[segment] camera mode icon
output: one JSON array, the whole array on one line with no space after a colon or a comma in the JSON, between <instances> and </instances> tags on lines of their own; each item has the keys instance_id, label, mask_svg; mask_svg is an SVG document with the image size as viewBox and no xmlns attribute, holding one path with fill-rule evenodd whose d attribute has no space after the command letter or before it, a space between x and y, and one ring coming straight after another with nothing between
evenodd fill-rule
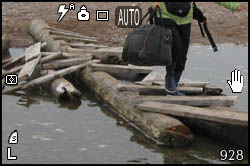
<instances>
[{"instance_id":1,"label":"camera mode icon","mask_svg":"<svg viewBox=\"0 0 250 166\"><path fill-rule=\"evenodd\" d=\"M9 75L11 74L5 76L5 84L8 85L17 85L18 83L18 75L14 74Z\"/></svg>"}]
</instances>

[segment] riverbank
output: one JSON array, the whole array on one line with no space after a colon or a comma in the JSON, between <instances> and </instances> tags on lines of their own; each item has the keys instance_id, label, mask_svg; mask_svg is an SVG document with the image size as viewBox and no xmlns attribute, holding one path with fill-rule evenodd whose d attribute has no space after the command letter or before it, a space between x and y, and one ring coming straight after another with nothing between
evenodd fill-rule
<instances>
[{"instance_id":1,"label":"riverbank","mask_svg":"<svg viewBox=\"0 0 250 166\"><path fill-rule=\"evenodd\" d=\"M27 26L32 19L38 18L42 19L50 25L59 28L76 32L83 35L92 36L97 38L100 44L106 44L114 46L122 46L125 40L127 35L132 29L121 28L117 28L114 22L115 18L115 9L117 6L136 5L141 7L144 13L146 12L149 4L145 2L117 2L115 3L111 2L107 3L97 2L96 3L90 2L79 2L75 3L75 10L67 13L67 14L60 23L58 23L59 13L57 13L59 2L2 2L2 34L9 34L11 40L10 45L12 47L26 47L36 42L27 32ZM234 13L212 2L199 2L197 4L204 12L208 20L208 26L217 44L222 43L229 43L244 44L248 43L248 2L241 2L244 11L238 13ZM194 43L209 44L208 40L202 37L197 23L193 20L191 36L191 44ZM82 5L85 5L91 14L91 18L89 22L80 22L76 20L77 13ZM95 19L95 14L97 9L102 10L110 10L110 22L97 22ZM64 3L68 5L70 3Z\"/></svg>"}]
</instances>

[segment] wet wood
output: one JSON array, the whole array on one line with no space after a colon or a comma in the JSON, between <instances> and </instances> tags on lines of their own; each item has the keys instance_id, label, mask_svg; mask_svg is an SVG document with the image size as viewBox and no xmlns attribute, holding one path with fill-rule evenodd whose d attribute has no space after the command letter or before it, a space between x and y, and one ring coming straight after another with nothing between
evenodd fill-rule
<instances>
[{"instance_id":1,"label":"wet wood","mask_svg":"<svg viewBox=\"0 0 250 166\"><path fill-rule=\"evenodd\" d=\"M43 84L50 81L64 76L68 74L70 74L79 70L85 67L90 63L95 63L100 62L97 60L92 60L94 61L87 62L79 65L73 66L60 70L57 71L35 79L28 82L22 85L18 85L11 88L6 89L1 92L4 94L5 94L13 92L19 90L23 90L36 86Z\"/></svg>"},{"instance_id":2,"label":"wet wood","mask_svg":"<svg viewBox=\"0 0 250 166\"><path fill-rule=\"evenodd\" d=\"M42 64L42 67L44 70L53 69L63 68L71 66L76 65L90 61L91 61L92 57L89 57L85 58L78 58L64 59L49 61L51 62Z\"/></svg>"},{"instance_id":3,"label":"wet wood","mask_svg":"<svg viewBox=\"0 0 250 166\"><path fill-rule=\"evenodd\" d=\"M206 107L214 105L215 106L221 106L230 107L236 104L236 102L238 98L237 96L142 96L138 97L135 97L134 100L138 103L140 103L148 101L162 102L165 103L176 104L185 105L202 107Z\"/></svg>"},{"instance_id":4,"label":"wet wood","mask_svg":"<svg viewBox=\"0 0 250 166\"><path fill-rule=\"evenodd\" d=\"M102 64L101 64L94 64L90 65L93 71L102 71L106 72L119 79L126 80L134 81L141 78L144 78L145 76L146 75L152 71L152 68L146 67L131 66L121 65Z\"/></svg>"},{"instance_id":5,"label":"wet wood","mask_svg":"<svg viewBox=\"0 0 250 166\"><path fill-rule=\"evenodd\" d=\"M128 120L133 124L135 128L139 129L143 133L148 136L156 142L170 146L185 146L191 143L193 136L189 128L182 123L178 120L169 116L157 114L158 113L148 113L142 112L135 108L133 101L130 97L126 97L123 93L119 92L118 88L115 86L121 81L119 81L107 73L99 71L95 72L90 70L90 67L81 72L81 78L83 82L103 100L109 104L124 118Z\"/></svg>"},{"instance_id":6,"label":"wet wood","mask_svg":"<svg viewBox=\"0 0 250 166\"><path fill-rule=\"evenodd\" d=\"M69 81L62 77L54 80L50 82L50 90L55 97L59 100L62 101L66 100L69 101L79 100L81 95L80 91L75 88ZM53 73L56 71L50 70L49 70L48 74Z\"/></svg>"},{"instance_id":7,"label":"wet wood","mask_svg":"<svg viewBox=\"0 0 250 166\"><path fill-rule=\"evenodd\" d=\"M93 55L89 54L81 54L77 53L79 54L73 53L63 53L63 58L68 58L66 59L75 58L92 58L93 60Z\"/></svg>"},{"instance_id":8,"label":"wet wood","mask_svg":"<svg viewBox=\"0 0 250 166\"><path fill-rule=\"evenodd\" d=\"M248 114L243 112L238 111L234 111L222 110L218 110L206 108L203 108L188 106L179 105L175 104L171 104L156 102L148 101L137 105L138 108L144 111L154 112L159 113L176 116L182 116L180 117L199 119L203 120L207 120L215 122L219 122L229 124L234 124L244 126L248 126Z\"/></svg>"},{"instance_id":9,"label":"wet wood","mask_svg":"<svg viewBox=\"0 0 250 166\"><path fill-rule=\"evenodd\" d=\"M204 88L204 93L208 95L220 95L223 91L223 89L215 86L213 85L206 85Z\"/></svg>"},{"instance_id":10,"label":"wet wood","mask_svg":"<svg viewBox=\"0 0 250 166\"><path fill-rule=\"evenodd\" d=\"M43 63L50 62L52 60L62 57L62 52L54 52L56 53L52 53L48 56L41 58L41 62L39 63ZM19 72L23 67L25 65L20 65L22 66L18 66L9 70L2 72L2 77L5 77L5 75L10 74L15 74Z\"/></svg>"}]
</instances>

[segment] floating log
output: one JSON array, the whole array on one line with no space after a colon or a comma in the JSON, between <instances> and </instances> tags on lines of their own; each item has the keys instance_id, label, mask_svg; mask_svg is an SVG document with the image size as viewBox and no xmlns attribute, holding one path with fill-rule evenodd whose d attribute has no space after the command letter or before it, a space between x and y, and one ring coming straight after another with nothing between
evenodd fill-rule
<instances>
[{"instance_id":1,"label":"floating log","mask_svg":"<svg viewBox=\"0 0 250 166\"><path fill-rule=\"evenodd\" d=\"M52 60L56 59L62 56L62 52L54 52L56 53L52 53L50 54L52 55L41 58L41 62L39 63L43 63L50 62ZM2 72L2 78L6 76L8 74L15 74L19 72L22 68L24 65L22 65L17 67L16 67L12 69Z\"/></svg>"},{"instance_id":2,"label":"floating log","mask_svg":"<svg viewBox=\"0 0 250 166\"><path fill-rule=\"evenodd\" d=\"M59 101L63 101L67 100L68 101L72 101L79 100L81 95L80 91L77 90L69 81L64 78L59 78L50 82L50 89L52 93ZM49 70L48 74L53 73L56 71L50 70Z\"/></svg>"},{"instance_id":3,"label":"floating log","mask_svg":"<svg viewBox=\"0 0 250 166\"><path fill-rule=\"evenodd\" d=\"M46 70L50 69L54 69L66 67L77 65L83 63L90 61L91 61L92 57L90 56L91 57L83 58L78 58L64 59L49 61L51 62L42 64L42 69Z\"/></svg>"},{"instance_id":4,"label":"floating log","mask_svg":"<svg viewBox=\"0 0 250 166\"><path fill-rule=\"evenodd\" d=\"M126 80L134 81L145 77L145 75L146 75L152 71L152 68L146 67L131 66L119 65L101 64L93 64L91 65L90 65L93 71L102 71L106 72L119 79Z\"/></svg>"},{"instance_id":5,"label":"floating log","mask_svg":"<svg viewBox=\"0 0 250 166\"><path fill-rule=\"evenodd\" d=\"M248 114L244 112L237 111L220 110L220 111L212 109L207 108L203 108L188 106L179 105L175 104L171 104L156 102L148 101L137 105L138 108L144 111L146 111L165 114L170 115L179 116L187 118L191 118L211 121L224 123L229 124L234 124L244 126L248 126Z\"/></svg>"},{"instance_id":6,"label":"floating log","mask_svg":"<svg viewBox=\"0 0 250 166\"><path fill-rule=\"evenodd\" d=\"M5 94L13 92L19 90L24 90L28 88L32 88L33 87L47 82L64 76L65 75L70 74L79 70L85 67L90 63L96 63L100 61L96 60L92 60L94 61L87 62L79 65L73 66L60 70L57 71L53 73L37 78L26 83L22 85L18 85L8 89L3 90L2 93Z\"/></svg>"},{"instance_id":7,"label":"floating log","mask_svg":"<svg viewBox=\"0 0 250 166\"><path fill-rule=\"evenodd\" d=\"M8 53L9 46L10 40L8 36L9 35L3 35L2 38L2 60L10 57Z\"/></svg>"},{"instance_id":8,"label":"floating log","mask_svg":"<svg viewBox=\"0 0 250 166\"><path fill-rule=\"evenodd\" d=\"M236 104L236 102L238 98L237 96L139 96L134 96L136 97L131 100L135 100L138 103L140 103L148 101L162 102L165 103L176 104L185 105L202 107L206 107L214 105L215 106L221 106L230 107Z\"/></svg>"},{"instance_id":9,"label":"floating log","mask_svg":"<svg viewBox=\"0 0 250 166\"><path fill-rule=\"evenodd\" d=\"M84 83L93 91L105 101L109 104L123 117L133 123L136 127L138 129L155 141L169 146L184 146L190 144L192 140L193 136L190 130L186 126L176 119L165 115L161 115L156 113L144 113L136 109L134 104L130 97L126 97L123 93L119 92L116 85L119 81L107 73L99 71L98 72L94 72L87 68L81 72L81 78Z\"/></svg>"},{"instance_id":10,"label":"floating log","mask_svg":"<svg viewBox=\"0 0 250 166\"><path fill-rule=\"evenodd\" d=\"M204 93L208 95L221 95L221 94L223 91L223 89L215 86L213 85L206 85L204 88Z\"/></svg>"}]
</instances>

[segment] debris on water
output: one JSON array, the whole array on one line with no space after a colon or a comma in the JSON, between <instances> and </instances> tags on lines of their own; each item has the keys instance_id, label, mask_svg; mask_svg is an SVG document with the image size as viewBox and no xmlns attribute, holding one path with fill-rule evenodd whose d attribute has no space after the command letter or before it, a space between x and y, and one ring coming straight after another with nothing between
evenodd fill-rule
<instances>
[{"instance_id":1,"label":"debris on water","mask_svg":"<svg viewBox=\"0 0 250 166\"><path fill-rule=\"evenodd\" d=\"M88 149L86 148L78 148L78 150L82 151L86 151Z\"/></svg>"},{"instance_id":2,"label":"debris on water","mask_svg":"<svg viewBox=\"0 0 250 166\"><path fill-rule=\"evenodd\" d=\"M32 138L34 139L38 139L42 141L51 141L53 139L45 137L44 137L37 135L33 135Z\"/></svg>"},{"instance_id":3,"label":"debris on water","mask_svg":"<svg viewBox=\"0 0 250 166\"><path fill-rule=\"evenodd\" d=\"M98 145L99 148L104 148L108 146L109 145Z\"/></svg>"},{"instance_id":4,"label":"debris on water","mask_svg":"<svg viewBox=\"0 0 250 166\"><path fill-rule=\"evenodd\" d=\"M62 129L58 128L53 131L64 133L66 132Z\"/></svg>"}]
</instances>

